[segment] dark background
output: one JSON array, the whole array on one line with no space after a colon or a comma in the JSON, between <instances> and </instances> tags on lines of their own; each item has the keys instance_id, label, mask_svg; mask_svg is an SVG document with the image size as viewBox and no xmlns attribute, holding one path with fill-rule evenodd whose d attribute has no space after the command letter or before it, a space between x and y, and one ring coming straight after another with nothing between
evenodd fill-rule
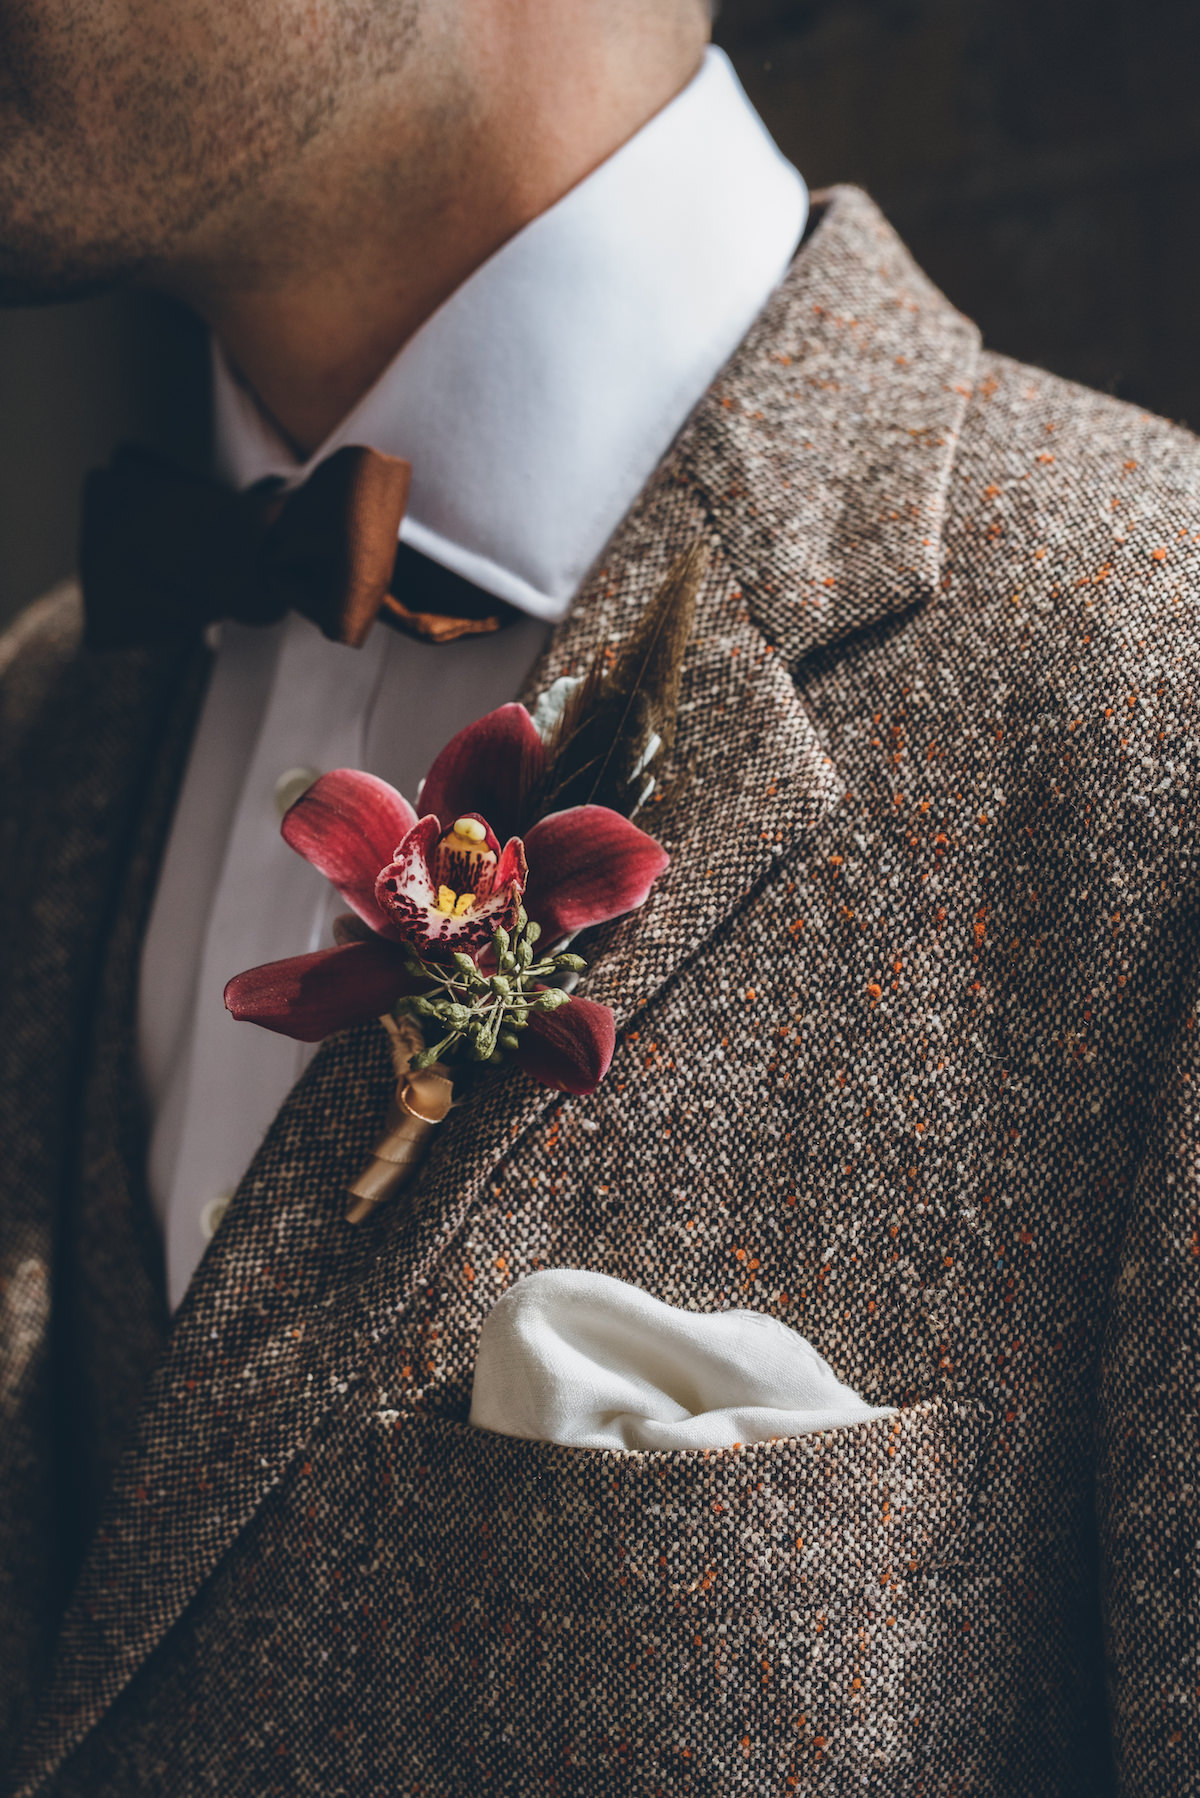
<instances>
[{"instance_id":1,"label":"dark background","mask_svg":"<svg viewBox=\"0 0 1200 1798\"><path fill-rule=\"evenodd\" d=\"M934 280L981 324L990 345L1200 427L1200 104L1200 3L1184 0L725 0L717 31L774 135L814 187L837 180L857 181L874 193ZM61 309L0 314L0 619L70 570L73 562L78 487L84 471L131 434L200 458L206 438L206 364L202 334L183 314L148 296L128 294Z\"/></svg>"}]
</instances>

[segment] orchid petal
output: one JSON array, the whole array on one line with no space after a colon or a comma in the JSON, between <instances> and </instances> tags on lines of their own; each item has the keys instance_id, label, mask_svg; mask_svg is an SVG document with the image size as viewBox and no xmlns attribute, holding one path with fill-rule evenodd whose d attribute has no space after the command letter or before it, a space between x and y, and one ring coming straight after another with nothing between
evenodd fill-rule
<instances>
[{"instance_id":1,"label":"orchid petal","mask_svg":"<svg viewBox=\"0 0 1200 1798\"><path fill-rule=\"evenodd\" d=\"M545 749L527 710L517 703L506 704L460 731L438 754L420 792L419 814L437 816L448 829L459 816L482 814L501 840L518 834L523 820L520 815L523 792L536 783L545 765Z\"/></svg>"},{"instance_id":2,"label":"orchid petal","mask_svg":"<svg viewBox=\"0 0 1200 1798\"><path fill-rule=\"evenodd\" d=\"M521 1034L515 1058L531 1077L554 1090L580 1095L590 1094L609 1070L615 1047L615 1017L609 1008L584 998L574 997L550 1012L531 1012L527 1029Z\"/></svg>"},{"instance_id":3,"label":"orchid petal","mask_svg":"<svg viewBox=\"0 0 1200 1798\"><path fill-rule=\"evenodd\" d=\"M415 810L390 783L364 772L342 768L320 777L285 814L281 829L287 843L330 880L353 910L376 932L395 937L375 899L376 878L418 820Z\"/></svg>"},{"instance_id":4,"label":"orchid petal","mask_svg":"<svg viewBox=\"0 0 1200 1798\"><path fill-rule=\"evenodd\" d=\"M386 1013L402 995L421 990L426 984L408 972L403 951L393 944L376 940L331 948L262 965L239 974L225 986L225 1005L235 1018L251 1022L300 1041L313 1042Z\"/></svg>"},{"instance_id":5,"label":"orchid petal","mask_svg":"<svg viewBox=\"0 0 1200 1798\"><path fill-rule=\"evenodd\" d=\"M548 946L578 931L631 911L644 902L654 881L666 869L670 857L652 837L608 807L586 805L551 814L534 825L524 839L530 874L524 903L529 916L541 926L543 940Z\"/></svg>"}]
</instances>

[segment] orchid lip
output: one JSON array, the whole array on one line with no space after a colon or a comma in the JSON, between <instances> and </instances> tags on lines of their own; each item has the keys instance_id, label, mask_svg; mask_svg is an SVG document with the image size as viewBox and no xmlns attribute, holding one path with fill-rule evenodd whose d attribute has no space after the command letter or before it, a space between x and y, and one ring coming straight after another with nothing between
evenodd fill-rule
<instances>
[{"instance_id":1,"label":"orchid lip","mask_svg":"<svg viewBox=\"0 0 1200 1798\"><path fill-rule=\"evenodd\" d=\"M458 952L477 955L489 946L498 927L510 928L515 921L527 878L524 848L519 838L511 839L502 851L486 820L477 814L460 814L445 832L436 816L429 813L416 824L396 850L393 861L379 872L375 899L400 937L436 959Z\"/></svg>"}]
</instances>

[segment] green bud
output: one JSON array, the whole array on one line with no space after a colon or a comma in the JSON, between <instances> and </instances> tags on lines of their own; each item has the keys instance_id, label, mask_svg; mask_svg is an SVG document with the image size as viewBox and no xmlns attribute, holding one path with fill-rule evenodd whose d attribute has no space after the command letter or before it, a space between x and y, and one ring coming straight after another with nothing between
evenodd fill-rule
<instances>
[{"instance_id":1,"label":"green bud","mask_svg":"<svg viewBox=\"0 0 1200 1798\"><path fill-rule=\"evenodd\" d=\"M570 995L560 989L550 988L536 995L531 1002L530 1009L535 1009L541 1011L552 1011L570 1002Z\"/></svg>"},{"instance_id":2,"label":"green bud","mask_svg":"<svg viewBox=\"0 0 1200 1798\"><path fill-rule=\"evenodd\" d=\"M454 952L452 959L454 963L464 975L477 977L476 965L470 956L462 952Z\"/></svg>"},{"instance_id":3,"label":"green bud","mask_svg":"<svg viewBox=\"0 0 1200 1798\"><path fill-rule=\"evenodd\" d=\"M516 931L518 935L525 930L528 923L528 915L523 905L519 905L516 923Z\"/></svg>"},{"instance_id":4,"label":"green bud","mask_svg":"<svg viewBox=\"0 0 1200 1798\"><path fill-rule=\"evenodd\" d=\"M440 1015L437 1002L418 995L412 997L408 1002L412 1011L419 1017L428 1018L436 1018Z\"/></svg>"},{"instance_id":5,"label":"green bud","mask_svg":"<svg viewBox=\"0 0 1200 1798\"><path fill-rule=\"evenodd\" d=\"M497 1048L488 1058L488 1065L498 1066L503 1064L504 1058L503 1054Z\"/></svg>"},{"instance_id":6,"label":"green bud","mask_svg":"<svg viewBox=\"0 0 1200 1798\"><path fill-rule=\"evenodd\" d=\"M509 932L502 926L498 926L493 936L493 947L497 956L501 956L509 949L510 941Z\"/></svg>"},{"instance_id":7,"label":"green bud","mask_svg":"<svg viewBox=\"0 0 1200 1798\"><path fill-rule=\"evenodd\" d=\"M491 977L491 986L493 991L504 999L508 999L512 992L511 981L503 974L498 974Z\"/></svg>"},{"instance_id":8,"label":"green bud","mask_svg":"<svg viewBox=\"0 0 1200 1798\"><path fill-rule=\"evenodd\" d=\"M499 956L499 970L506 975L513 973L517 967L517 961L515 955L510 952L505 952Z\"/></svg>"},{"instance_id":9,"label":"green bud","mask_svg":"<svg viewBox=\"0 0 1200 1798\"><path fill-rule=\"evenodd\" d=\"M541 935L541 926L535 921L529 921L525 930L525 940L532 945L537 942Z\"/></svg>"},{"instance_id":10,"label":"green bud","mask_svg":"<svg viewBox=\"0 0 1200 1798\"><path fill-rule=\"evenodd\" d=\"M496 1007L476 1020L473 1028L471 1050L473 1056L480 1061L488 1061L495 1050L497 1038L503 1015L500 1007Z\"/></svg>"},{"instance_id":11,"label":"green bud","mask_svg":"<svg viewBox=\"0 0 1200 1798\"><path fill-rule=\"evenodd\" d=\"M510 1029L501 1029L497 1039L498 1048L511 1053L519 1047L519 1037Z\"/></svg>"},{"instance_id":12,"label":"green bud","mask_svg":"<svg viewBox=\"0 0 1200 1798\"><path fill-rule=\"evenodd\" d=\"M562 953L553 958L557 968L577 973L581 973L586 970L587 964L583 958L573 953Z\"/></svg>"},{"instance_id":13,"label":"green bud","mask_svg":"<svg viewBox=\"0 0 1200 1798\"><path fill-rule=\"evenodd\" d=\"M526 938L519 942L516 953L520 969L527 970L533 961L533 948Z\"/></svg>"}]
</instances>

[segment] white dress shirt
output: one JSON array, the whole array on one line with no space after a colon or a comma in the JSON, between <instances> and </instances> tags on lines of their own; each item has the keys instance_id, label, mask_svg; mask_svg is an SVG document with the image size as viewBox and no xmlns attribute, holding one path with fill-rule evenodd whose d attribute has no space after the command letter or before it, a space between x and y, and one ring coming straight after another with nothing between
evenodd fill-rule
<instances>
[{"instance_id":1,"label":"white dress shirt","mask_svg":"<svg viewBox=\"0 0 1200 1798\"><path fill-rule=\"evenodd\" d=\"M410 460L414 477L401 540L527 614L501 632L435 648L376 625L361 651L332 645L298 616L266 629L224 625L170 836L144 947L138 1009L139 1056L151 1130L148 1172L151 1197L165 1235L169 1303L178 1305L229 1195L313 1049L229 1018L221 999L227 979L246 968L327 945L333 916L345 907L324 880L281 841L278 809L318 772L355 765L385 777L411 798L436 752L464 725L515 696L543 644L699 397L730 356L784 273L802 234L808 203L803 181L775 148L722 53L712 49L691 84L603 165L498 251L427 322L306 466L300 468L214 351L217 466L239 488L270 474L295 482L342 444L366 444Z\"/></svg>"}]
</instances>

